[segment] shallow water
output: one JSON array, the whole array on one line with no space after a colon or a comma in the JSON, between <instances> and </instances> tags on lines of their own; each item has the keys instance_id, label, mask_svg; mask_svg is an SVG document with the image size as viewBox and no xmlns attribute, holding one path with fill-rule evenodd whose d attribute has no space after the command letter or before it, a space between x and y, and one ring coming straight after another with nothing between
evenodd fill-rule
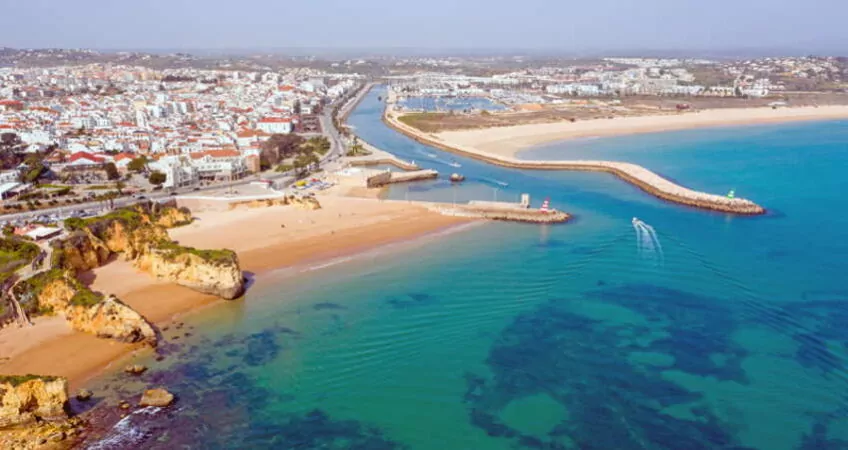
<instances>
[{"instance_id":1,"label":"shallow water","mask_svg":"<svg viewBox=\"0 0 848 450\"><path fill-rule=\"evenodd\" d=\"M194 316L184 328L165 331L177 347L134 385L118 374L98 380L98 391L134 393L147 384L165 385L179 396L177 407L153 414L136 413L113 434L132 438L113 447L174 448L184 444L191 448L512 449L516 448L645 449L753 448L762 449L848 448L848 421L845 417L848 288L845 284L848 201L843 195L848 122L714 129L562 143L533 149L524 157L620 159L640 163L685 185L720 194L730 189L771 209L769 215L755 218L727 216L668 204L605 174L519 171L489 166L422 146L386 128L380 121L379 91L372 92L349 119L367 142L442 173L462 172L469 180L458 187L442 180L392 188L391 197L429 200L516 199L523 191L531 194L536 207L548 196L554 207L576 214L576 221L558 227L495 223L305 273L281 275L254 288L245 299ZM634 215L654 227L660 246L640 247L631 219Z\"/></svg>"}]
</instances>

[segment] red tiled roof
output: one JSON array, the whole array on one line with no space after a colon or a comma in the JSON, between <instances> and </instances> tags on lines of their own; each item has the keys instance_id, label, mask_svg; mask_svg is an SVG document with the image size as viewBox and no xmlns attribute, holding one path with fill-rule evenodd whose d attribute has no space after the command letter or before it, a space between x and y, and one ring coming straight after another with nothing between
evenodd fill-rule
<instances>
[{"instance_id":1,"label":"red tiled roof","mask_svg":"<svg viewBox=\"0 0 848 450\"><path fill-rule=\"evenodd\" d=\"M264 118L259 120L260 123L290 123L292 119L288 118Z\"/></svg>"},{"instance_id":2,"label":"red tiled roof","mask_svg":"<svg viewBox=\"0 0 848 450\"><path fill-rule=\"evenodd\" d=\"M100 163L104 162L104 159L96 156L90 153L83 151L72 154L70 158L70 162L72 163L81 159L85 159L94 163Z\"/></svg>"}]
</instances>

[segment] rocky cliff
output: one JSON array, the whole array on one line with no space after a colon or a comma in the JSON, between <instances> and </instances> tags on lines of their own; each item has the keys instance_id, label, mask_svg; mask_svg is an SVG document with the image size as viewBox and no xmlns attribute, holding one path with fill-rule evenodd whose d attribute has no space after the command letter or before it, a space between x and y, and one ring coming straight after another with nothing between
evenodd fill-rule
<instances>
[{"instance_id":1,"label":"rocky cliff","mask_svg":"<svg viewBox=\"0 0 848 450\"><path fill-rule=\"evenodd\" d=\"M184 208L149 206L118 210L102 217L71 222L71 227L75 230L70 237L54 244L53 267L78 271L85 271L105 264L111 257L119 255L153 276L180 284L204 293L212 294L229 299L237 298L244 290L243 276L235 253L229 250L201 250L180 246L168 238L166 227L183 225L191 222L190 212Z\"/></svg>"},{"instance_id":2,"label":"rocky cliff","mask_svg":"<svg viewBox=\"0 0 848 450\"><path fill-rule=\"evenodd\" d=\"M158 278L167 280L203 293L211 294L227 299L233 299L239 297L244 291L244 279L236 253L229 250L200 250L189 247L183 247L172 243L161 245L142 255L136 259L135 265L145 271L152 274Z\"/></svg>"},{"instance_id":3,"label":"rocky cliff","mask_svg":"<svg viewBox=\"0 0 848 450\"><path fill-rule=\"evenodd\" d=\"M29 424L42 420L64 420L68 418L66 410L68 405L68 384L66 379L55 377L39 377L31 375L24 376L0 376L0 428L4 428Z\"/></svg>"},{"instance_id":4,"label":"rocky cliff","mask_svg":"<svg viewBox=\"0 0 848 450\"><path fill-rule=\"evenodd\" d=\"M290 205L310 210L316 210L322 207L316 198L311 196L293 196L284 196L276 198L248 200L232 202L228 205L230 210L241 207L252 208L260 208L265 207Z\"/></svg>"},{"instance_id":5,"label":"rocky cliff","mask_svg":"<svg viewBox=\"0 0 848 450\"><path fill-rule=\"evenodd\" d=\"M15 289L16 295L26 309L32 313L53 313L63 315L74 329L101 337L129 343L145 342L155 346L157 339L156 331L140 314L113 296L105 298L84 286L71 274L58 269L54 269L37 275L18 284Z\"/></svg>"}]
</instances>

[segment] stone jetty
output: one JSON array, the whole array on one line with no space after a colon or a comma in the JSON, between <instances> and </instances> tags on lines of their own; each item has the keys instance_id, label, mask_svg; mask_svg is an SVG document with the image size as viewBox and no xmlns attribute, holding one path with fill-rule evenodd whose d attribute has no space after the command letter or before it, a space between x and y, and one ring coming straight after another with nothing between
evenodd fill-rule
<instances>
[{"instance_id":1,"label":"stone jetty","mask_svg":"<svg viewBox=\"0 0 848 450\"><path fill-rule=\"evenodd\" d=\"M531 209L526 205L516 203L472 201L467 204L454 204L430 203L426 206L431 210L444 215L506 221L545 224L566 222L572 217L565 212L554 210Z\"/></svg>"},{"instance_id":2,"label":"stone jetty","mask_svg":"<svg viewBox=\"0 0 848 450\"><path fill-rule=\"evenodd\" d=\"M699 208L742 215L757 215L765 213L765 208L749 200L699 192L678 185L643 167L635 164L622 162L581 160L569 161L559 161L523 160L486 153L476 149L445 142L434 136L426 134L398 120L392 101L392 91L383 118L384 122L389 126L415 140L447 151L502 166L522 169L543 170L563 170L604 172L612 174L659 198L676 203Z\"/></svg>"},{"instance_id":3,"label":"stone jetty","mask_svg":"<svg viewBox=\"0 0 848 450\"><path fill-rule=\"evenodd\" d=\"M383 186L389 184L407 182L418 181L430 179L434 179L438 177L438 171L427 169L429 170L421 170L406 172L397 172L385 171L369 176L366 180L366 186L369 188L374 188Z\"/></svg>"},{"instance_id":4,"label":"stone jetty","mask_svg":"<svg viewBox=\"0 0 848 450\"><path fill-rule=\"evenodd\" d=\"M386 165L391 165L403 170L410 171L418 170L419 166L413 162L403 160L388 152L382 150L360 139L359 140L360 145L372 154L366 156L350 157L345 157L345 160L352 166L363 166Z\"/></svg>"}]
</instances>

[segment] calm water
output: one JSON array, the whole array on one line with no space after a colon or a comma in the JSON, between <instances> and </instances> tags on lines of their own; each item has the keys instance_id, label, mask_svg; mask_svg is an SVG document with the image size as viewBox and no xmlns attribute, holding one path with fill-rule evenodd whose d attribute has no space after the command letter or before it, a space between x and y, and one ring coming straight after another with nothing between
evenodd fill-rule
<instances>
[{"instance_id":1,"label":"calm water","mask_svg":"<svg viewBox=\"0 0 848 450\"><path fill-rule=\"evenodd\" d=\"M848 200L844 196L848 122L705 130L559 144L530 150L528 157L567 158L586 156L635 161L692 187L718 193L735 188L738 194L768 206L770 215L755 218L733 217L666 204L607 175L520 171L491 167L420 145L384 127L375 90L349 118L359 134L370 143L444 173L461 172L470 180L458 188L441 181L393 188L393 198L452 200L516 199L522 191L578 216L572 224L544 227L514 224L488 224L310 272L275 274L249 292L248 298L196 316L181 329L170 329L172 353L131 386L122 375L99 380L100 390L133 393L148 384L163 384L180 396L177 409L137 412L119 424L104 449L113 447L437 449L825 449L848 448L846 349L848 334L847 238ZM631 219L634 215L655 228L658 244L640 246Z\"/></svg>"},{"instance_id":2,"label":"calm water","mask_svg":"<svg viewBox=\"0 0 848 450\"><path fill-rule=\"evenodd\" d=\"M447 110L451 111L476 110L482 110L495 111L507 109L504 105L494 102L488 98L482 97L409 97L399 103L404 107L416 110L435 111L443 111Z\"/></svg>"}]
</instances>

